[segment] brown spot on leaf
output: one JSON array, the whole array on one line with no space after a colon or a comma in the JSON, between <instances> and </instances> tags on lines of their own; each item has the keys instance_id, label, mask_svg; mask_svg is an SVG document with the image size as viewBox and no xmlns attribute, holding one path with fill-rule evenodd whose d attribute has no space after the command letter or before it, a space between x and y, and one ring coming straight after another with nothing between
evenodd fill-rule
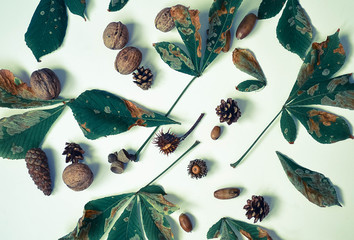
<instances>
[{"instance_id":1,"label":"brown spot on leaf","mask_svg":"<svg viewBox=\"0 0 354 240\"><path fill-rule=\"evenodd\" d=\"M339 47L333 50L333 53L338 53L342 55L345 55L345 51L342 44L339 44Z\"/></svg>"},{"instance_id":2,"label":"brown spot on leaf","mask_svg":"<svg viewBox=\"0 0 354 240\"><path fill-rule=\"evenodd\" d=\"M88 123L84 122L86 123L80 124L80 125L85 131L90 132L92 131L85 125Z\"/></svg>"},{"instance_id":3,"label":"brown spot on leaf","mask_svg":"<svg viewBox=\"0 0 354 240\"><path fill-rule=\"evenodd\" d=\"M13 95L19 96L25 98L36 98L34 94L32 89L25 83L20 80L21 79L15 78L15 77L12 72L8 70L3 69L1 70L0 71L0 87L2 88Z\"/></svg>"},{"instance_id":4,"label":"brown spot on leaf","mask_svg":"<svg viewBox=\"0 0 354 240\"><path fill-rule=\"evenodd\" d=\"M240 233L246 237L248 238L246 239L253 240L253 239L250 234L251 233L246 232L246 231L242 229L241 228Z\"/></svg>"},{"instance_id":5,"label":"brown spot on leaf","mask_svg":"<svg viewBox=\"0 0 354 240\"><path fill-rule=\"evenodd\" d=\"M225 2L223 2L221 7L220 10L217 10L217 13L219 17L228 13L228 12L225 6Z\"/></svg>"},{"instance_id":6,"label":"brown spot on leaf","mask_svg":"<svg viewBox=\"0 0 354 240\"><path fill-rule=\"evenodd\" d=\"M319 84L317 84L313 86L307 90L307 94L311 96L313 96L315 92L319 89Z\"/></svg>"},{"instance_id":7,"label":"brown spot on leaf","mask_svg":"<svg viewBox=\"0 0 354 240\"><path fill-rule=\"evenodd\" d=\"M181 24L186 27L188 27L190 23L189 23L187 19L188 13L187 15L188 9L188 8L182 5L178 5L171 7L171 8L170 12L172 17L175 21L177 21Z\"/></svg>"},{"instance_id":8,"label":"brown spot on leaf","mask_svg":"<svg viewBox=\"0 0 354 240\"><path fill-rule=\"evenodd\" d=\"M142 126L146 127L148 125L144 122L146 121L142 119L137 119L135 123L129 126L128 129L129 131L132 127L137 126Z\"/></svg>"},{"instance_id":9,"label":"brown spot on leaf","mask_svg":"<svg viewBox=\"0 0 354 240\"><path fill-rule=\"evenodd\" d=\"M272 240L272 239L266 230L263 229L259 227L257 227L257 229L259 232L259 238L265 238L265 236L267 240Z\"/></svg>"},{"instance_id":10,"label":"brown spot on leaf","mask_svg":"<svg viewBox=\"0 0 354 240\"><path fill-rule=\"evenodd\" d=\"M132 102L127 100L123 100L128 110L133 118L142 118L142 115L147 115L153 117L153 113L147 111L137 106L133 103Z\"/></svg>"},{"instance_id":11,"label":"brown spot on leaf","mask_svg":"<svg viewBox=\"0 0 354 240\"><path fill-rule=\"evenodd\" d=\"M313 119L309 119L309 121L307 122L309 129L309 133L312 134L315 132L315 134L319 137L323 136L322 135L320 131L319 124L314 121Z\"/></svg>"},{"instance_id":12,"label":"brown spot on leaf","mask_svg":"<svg viewBox=\"0 0 354 240\"><path fill-rule=\"evenodd\" d=\"M93 210L84 210L84 218L93 219L97 217L97 216L101 214L101 211Z\"/></svg>"},{"instance_id":13,"label":"brown spot on leaf","mask_svg":"<svg viewBox=\"0 0 354 240\"><path fill-rule=\"evenodd\" d=\"M336 122L337 118L337 116L331 113L326 112L324 111L312 110L308 112L308 116L310 117L319 116L319 121L325 126L331 126L332 121L333 122Z\"/></svg>"},{"instance_id":14,"label":"brown spot on leaf","mask_svg":"<svg viewBox=\"0 0 354 240\"><path fill-rule=\"evenodd\" d=\"M201 55L202 41L201 36L199 32L199 30L201 27L199 16L199 11L197 10L189 10L189 12L191 19L193 26L194 24L195 30L195 40L200 43L199 44L197 48L197 53L198 57L201 57L202 53Z\"/></svg>"},{"instance_id":15,"label":"brown spot on leaf","mask_svg":"<svg viewBox=\"0 0 354 240\"><path fill-rule=\"evenodd\" d=\"M317 50L317 65L320 65L320 58L322 54L323 56L324 51L323 49L328 47L329 39L329 37L327 37L326 41L320 42L322 43L317 43L315 42L312 44L312 48L315 50Z\"/></svg>"}]
</instances>

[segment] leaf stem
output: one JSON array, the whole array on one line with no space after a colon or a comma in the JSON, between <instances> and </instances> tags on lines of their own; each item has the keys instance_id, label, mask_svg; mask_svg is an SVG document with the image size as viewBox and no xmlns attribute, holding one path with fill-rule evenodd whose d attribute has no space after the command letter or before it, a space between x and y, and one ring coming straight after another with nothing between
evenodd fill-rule
<instances>
[{"instance_id":1,"label":"leaf stem","mask_svg":"<svg viewBox=\"0 0 354 240\"><path fill-rule=\"evenodd\" d=\"M180 160L188 153L200 143L199 141L195 141L195 143L188 149L177 159L168 167L162 172L152 180L146 185L142 188L149 186L150 185L160 177L171 168Z\"/></svg>"},{"instance_id":2,"label":"leaf stem","mask_svg":"<svg viewBox=\"0 0 354 240\"><path fill-rule=\"evenodd\" d=\"M171 113L174 108L186 91L198 76L194 76L196 77L193 77L180 94L168 111L165 115L166 118L170 113ZM158 130L159 126L157 126L145 141L137 151L135 154L136 158L136 161L138 161L138 157L140 153L152 137L155 133Z\"/></svg>"},{"instance_id":3,"label":"leaf stem","mask_svg":"<svg viewBox=\"0 0 354 240\"><path fill-rule=\"evenodd\" d=\"M203 118L205 114L203 113L201 113L201 114L197 120L193 125L184 135L179 138L180 141L183 141L187 136L188 138L188 135L192 132L202 119Z\"/></svg>"},{"instance_id":4,"label":"leaf stem","mask_svg":"<svg viewBox=\"0 0 354 240\"><path fill-rule=\"evenodd\" d=\"M248 153L254 146L262 136L268 129L277 118L282 112L284 110L284 106L270 122L261 133L252 144L241 157L239 160L234 163L230 164L231 167L235 168L245 157Z\"/></svg>"}]
</instances>

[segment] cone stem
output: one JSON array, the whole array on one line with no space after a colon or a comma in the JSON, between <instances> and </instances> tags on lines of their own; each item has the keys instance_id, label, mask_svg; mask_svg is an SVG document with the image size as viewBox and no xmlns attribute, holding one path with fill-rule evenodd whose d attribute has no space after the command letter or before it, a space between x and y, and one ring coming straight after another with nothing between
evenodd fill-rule
<instances>
[{"instance_id":1,"label":"cone stem","mask_svg":"<svg viewBox=\"0 0 354 240\"><path fill-rule=\"evenodd\" d=\"M186 91L198 76L194 76L196 77L193 77L180 94L168 111L165 115L166 118L170 113L171 113L174 108ZM135 161L138 161L138 157L140 153L146 145L154 135L157 130L158 130L159 126L157 126L145 141L137 151L135 154L137 160Z\"/></svg>"},{"instance_id":2,"label":"cone stem","mask_svg":"<svg viewBox=\"0 0 354 240\"><path fill-rule=\"evenodd\" d=\"M184 135L179 138L180 141L183 141L195 128L199 123L204 116L206 114L202 113L194 124Z\"/></svg>"},{"instance_id":3,"label":"cone stem","mask_svg":"<svg viewBox=\"0 0 354 240\"><path fill-rule=\"evenodd\" d=\"M234 163L230 164L231 167L235 168L245 157L248 153L254 146L262 136L268 129L277 118L282 112L284 108L282 108L277 114L270 122L266 127L256 139L252 144L241 157L239 160Z\"/></svg>"}]
</instances>

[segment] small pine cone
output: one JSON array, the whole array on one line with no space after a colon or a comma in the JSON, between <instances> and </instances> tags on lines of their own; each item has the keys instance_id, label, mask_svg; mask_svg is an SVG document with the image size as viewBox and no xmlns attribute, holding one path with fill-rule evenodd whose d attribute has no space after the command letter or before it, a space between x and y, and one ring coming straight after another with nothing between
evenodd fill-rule
<instances>
[{"instance_id":1,"label":"small pine cone","mask_svg":"<svg viewBox=\"0 0 354 240\"><path fill-rule=\"evenodd\" d=\"M248 219L251 219L253 217L255 218L254 221L255 224L258 220L261 221L266 217L269 212L269 206L262 196L257 196L253 195L251 200L247 200L247 204L242 208L246 210L247 210L246 215Z\"/></svg>"},{"instance_id":2,"label":"small pine cone","mask_svg":"<svg viewBox=\"0 0 354 240\"><path fill-rule=\"evenodd\" d=\"M237 121L241 115L240 109L239 108L237 104L238 103L233 100L234 99L228 98L226 102L222 99L220 105L216 107L216 113L220 118L220 122L225 122L229 125L233 124L232 123Z\"/></svg>"},{"instance_id":3,"label":"small pine cone","mask_svg":"<svg viewBox=\"0 0 354 240\"><path fill-rule=\"evenodd\" d=\"M85 152L80 146L79 144L73 143L66 143L66 146L62 154L62 155L66 155L66 163L70 162L70 161L74 163L84 159L83 155Z\"/></svg>"},{"instance_id":4,"label":"small pine cone","mask_svg":"<svg viewBox=\"0 0 354 240\"><path fill-rule=\"evenodd\" d=\"M44 151L39 148L35 148L28 150L25 157L26 164L29 173L34 182L37 186L44 194L48 196L50 195L52 191L52 187L49 167L46 155Z\"/></svg>"},{"instance_id":5,"label":"small pine cone","mask_svg":"<svg viewBox=\"0 0 354 240\"><path fill-rule=\"evenodd\" d=\"M137 68L136 72L133 73L133 79L135 79L134 83L135 83L141 88L144 90L148 90L151 87L153 79L153 75L150 69L148 68L141 67Z\"/></svg>"}]
</instances>

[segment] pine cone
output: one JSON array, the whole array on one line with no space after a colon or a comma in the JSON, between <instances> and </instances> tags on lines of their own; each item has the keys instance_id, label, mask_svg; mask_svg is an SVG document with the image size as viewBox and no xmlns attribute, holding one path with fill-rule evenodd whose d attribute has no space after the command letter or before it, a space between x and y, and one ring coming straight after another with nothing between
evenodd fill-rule
<instances>
[{"instance_id":1,"label":"pine cone","mask_svg":"<svg viewBox=\"0 0 354 240\"><path fill-rule=\"evenodd\" d=\"M251 200L247 200L247 204L242 208L246 210L247 210L246 215L248 219L251 219L253 217L255 218L254 221L255 224L258 220L261 221L264 219L269 212L269 206L262 196L257 196L253 195Z\"/></svg>"},{"instance_id":2,"label":"pine cone","mask_svg":"<svg viewBox=\"0 0 354 240\"><path fill-rule=\"evenodd\" d=\"M239 108L237 104L238 103L233 100L234 99L228 98L226 102L222 99L220 105L216 107L216 113L220 118L220 122L225 122L229 125L233 124L232 123L237 121L241 115L240 109Z\"/></svg>"},{"instance_id":3,"label":"pine cone","mask_svg":"<svg viewBox=\"0 0 354 240\"><path fill-rule=\"evenodd\" d=\"M62 154L62 155L66 155L66 163L70 162L70 161L74 163L84 159L83 155L85 152L80 146L79 144L73 143L66 143L66 146Z\"/></svg>"},{"instance_id":4,"label":"pine cone","mask_svg":"<svg viewBox=\"0 0 354 240\"><path fill-rule=\"evenodd\" d=\"M135 79L134 83L135 83L141 88L144 90L146 90L150 88L152 84L153 78L153 74L152 74L150 69L149 68L139 67L138 69L137 67L137 72L134 72L133 75L133 79Z\"/></svg>"},{"instance_id":5,"label":"pine cone","mask_svg":"<svg viewBox=\"0 0 354 240\"><path fill-rule=\"evenodd\" d=\"M49 166L45 152L39 148L35 148L28 150L25 157L26 164L29 173L34 182L37 186L44 194L49 196L51 194L52 190L52 189Z\"/></svg>"}]
</instances>

